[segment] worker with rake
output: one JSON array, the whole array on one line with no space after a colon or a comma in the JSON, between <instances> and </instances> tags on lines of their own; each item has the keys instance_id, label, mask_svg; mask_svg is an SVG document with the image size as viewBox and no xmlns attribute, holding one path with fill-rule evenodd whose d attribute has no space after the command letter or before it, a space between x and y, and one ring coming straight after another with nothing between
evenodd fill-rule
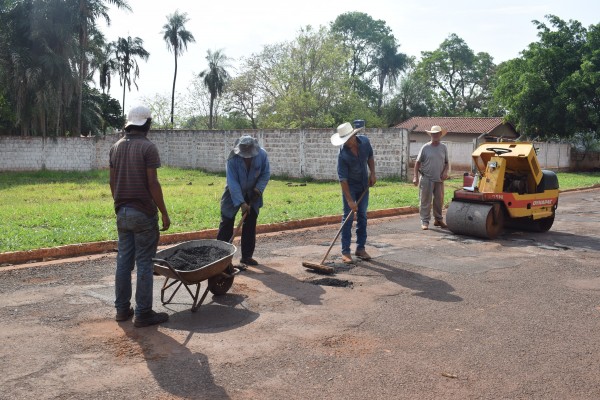
<instances>
[{"instance_id":1,"label":"worker with rake","mask_svg":"<svg viewBox=\"0 0 600 400\"><path fill-rule=\"evenodd\" d=\"M369 190L376 182L375 164L372 147L369 140L365 135L357 135L364 127L354 129L350 123L347 122L338 126L337 130L331 137L331 143L335 146L341 146L338 156L337 169L342 192L343 210L343 216L341 233L342 261L346 263L353 263L350 249L352 236L353 214L357 213L356 236L356 248L355 255L364 260L372 259L365 249L367 237L367 212L369 197Z\"/></svg>"}]
</instances>

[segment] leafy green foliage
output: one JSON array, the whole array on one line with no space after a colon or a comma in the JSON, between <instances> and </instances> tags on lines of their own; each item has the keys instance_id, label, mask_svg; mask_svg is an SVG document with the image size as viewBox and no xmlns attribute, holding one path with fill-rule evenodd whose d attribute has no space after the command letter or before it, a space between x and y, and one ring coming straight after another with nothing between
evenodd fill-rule
<instances>
[{"instance_id":1,"label":"leafy green foliage","mask_svg":"<svg viewBox=\"0 0 600 400\"><path fill-rule=\"evenodd\" d=\"M443 41L439 48L431 52L426 51L422 52L422 59L416 68L421 81L429 80L431 84L431 94L433 102L432 114L440 116L463 116L486 115L488 101L490 97L490 90L491 80L495 71L495 66L490 55L486 53L475 54L460 37L452 33L447 39Z\"/></svg>"},{"instance_id":2,"label":"leafy green foliage","mask_svg":"<svg viewBox=\"0 0 600 400\"><path fill-rule=\"evenodd\" d=\"M508 111L507 118L529 137L546 138L570 138L577 132L598 131L598 112L600 108L598 85L598 72L600 71L597 54L600 49L600 44L597 39L597 27L592 26L588 32L578 21L566 22L553 15L547 15L550 26L538 21L533 21L538 30L539 41L529 45L520 58L511 60L499 67L495 95L500 105Z\"/></svg>"}]
</instances>

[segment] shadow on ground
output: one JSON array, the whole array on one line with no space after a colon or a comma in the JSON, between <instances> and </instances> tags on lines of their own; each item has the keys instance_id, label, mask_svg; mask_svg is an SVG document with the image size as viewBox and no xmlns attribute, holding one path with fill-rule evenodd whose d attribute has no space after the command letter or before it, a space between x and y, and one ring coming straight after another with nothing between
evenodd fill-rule
<instances>
[{"instance_id":1,"label":"shadow on ground","mask_svg":"<svg viewBox=\"0 0 600 400\"><path fill-rule=\"evenodd\" d=\"M192 334L188 335L185 343L181 344L169 336L160 332L155 326L140 329L130 326L126 328L121 326L128 337L139 344L148 367L159 386L168 393L181 398L203 398L230 399L224 388L216 384L211 370L209 361L206 355L199 353L192 353L186 346Z\"/></svg>"},{"instance_id":2,"label":"shadow on ground","mask_svg":"<svg viewBox=\"0 0 600 400\"><path fill-rule=\"evenodd\" d=\"M453 286L442 280L433 278L414 272L404 270L376 260L369 260L371 261L361 263L360 267L375 272L382 274L390 281L398 284L409 289L418 291L412 295L437 301L448 302L459 302L463 300L461 297L453 294L454 290Z\"/></svg>"}]
</instances>

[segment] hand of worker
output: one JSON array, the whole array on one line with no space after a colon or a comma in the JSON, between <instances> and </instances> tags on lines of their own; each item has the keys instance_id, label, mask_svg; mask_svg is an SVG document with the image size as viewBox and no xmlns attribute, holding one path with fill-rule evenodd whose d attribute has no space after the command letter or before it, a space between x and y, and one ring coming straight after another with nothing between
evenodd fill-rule
<instances>
[{"instance_id":1,"label":"hand of worker","mask_svg":"<svg viewBox=\"0 0 600 400\"><path fill-rule=\"evenodd\" d=\"M253 190L253 196L252 200L254 201L258 199L262 196L262 192L257 188L255 187Z\"/></svg>"},{"instance_id":2,"label":"hand of worker","mask_svg":"<svg viewBox=\"0 0 600 400\"><path fill-rule=\"evenodd\" d=\"M171 222L169 217L168 214L162 214L162 229L159 230L161 231L165 231L169 229Z\"/></svg>"},{"instance_id":3,"label":"hand of worker","mask_svg":"<svg viewBox=\"0 0 600 400\"><path fill-rule=\"evenodd\" d=\"M443 181L448 179L448 175L445 171L441 176L441 180Z\"/></svg>"},{"instance_id":4,"label":"hand of worker","mask_svg":"<svg viewBox=\"0 0 600 400\"><path fill-rule=\"evenodd\" d=\"M377 181L376 175L375 174L371 174L369 177L369 187L371 187L375 185Z\"/></svg>"},{"instance_id":5,"label":"hand of worker","mask_svg":"<svg viewBox=\"0 0 600 400\"><path fill-rule=\"evenodd\" d=\"M242 213L242 214L246 214L250 210L250 206L246 203L242 203L240 207L241 207Z\"/></svg>"},{"instance_id":6,"label":"hand of worker","mask_svg":"<svg viewBox=\"0 0 600 400\"><path fill-rule=\"evenodd\" d=\"M414 176L413 179L413 183L416 187L418 184L419 180L417 176Z\"/></svg>"},{"instance_id":7,"label":"hand of worker","mask_svg":"<svg viewBox=\"0 0 600 400\"><path fill-rule=\"evenodd\" d=\"M352 211L354 211L356 214L358 211L358 206L356 202L354 201L349 202L348 204Z\"/></svg>"}]
</instances>

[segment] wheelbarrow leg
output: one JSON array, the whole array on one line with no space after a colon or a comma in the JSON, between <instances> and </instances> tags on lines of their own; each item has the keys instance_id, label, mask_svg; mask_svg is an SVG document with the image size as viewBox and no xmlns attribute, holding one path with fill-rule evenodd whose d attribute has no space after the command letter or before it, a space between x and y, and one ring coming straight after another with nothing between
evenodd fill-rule
<instances>
[{"instance_id":1,"label":"wheelbarrow leg","mask_svg":"<svg viewBox=\"0 0 600 400\"><path fill-rule=\"evenodd\" d=\"M175 280L169 284L168 283L169 279L167 276L161 290L161 301L163 305L170 303L173 298L179 289L181 287L182 283L181 281ZM180 284L176 287L167 301L164 300L166 290L170 288L177 283L179 283Z\"/></svg>"},{"instance_id":2,"label":"wheelbarrow leg","mask_svg":"<svg viewBox=\"0 0 600 400\"><path fill-rule=\"evenodd\" d=\"M200 285L199 283L197 288L196 295L196 296L194 300L194 303L191 310L192 312L196 312L199 307L201 306L207 295L209 290L209 286L207 284L207 287L204 292L199 302L196 304L199 291L200 287Z\"/></svg>"}]
</instances>

